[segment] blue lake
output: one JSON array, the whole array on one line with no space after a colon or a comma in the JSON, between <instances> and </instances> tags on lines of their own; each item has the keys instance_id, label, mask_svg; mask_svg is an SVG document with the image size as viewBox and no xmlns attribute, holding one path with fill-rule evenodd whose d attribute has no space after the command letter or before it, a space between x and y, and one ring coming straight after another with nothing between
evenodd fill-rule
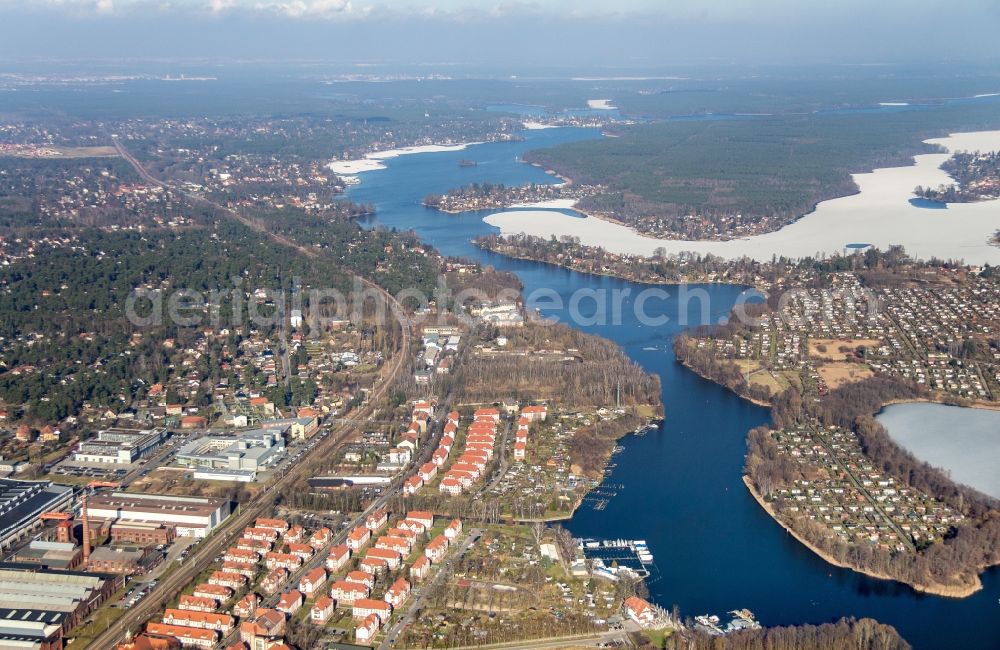
<instances>
[{"instance_id":1,"label":"blue lake","mask_svg":"<svg viewBox=\"0 0 1000 650\"><path fill-rule=\"evenodd\" d=\"M954 481L968 485L995 498L1000 498L1000 411L960 407L941 404L918 403L888 405L877 417L895 442L908 450L919 459L948 472Z\"/></svg>"},{"instance_id":2,"label":"blue lake","mask_svg":"<svg viewBox=\"0 0 1000 650\"><path fill-rule=\"evenodd\" d=\"M469 243L473 237L495 230L480 220L485 213L444 214L421 207L423 197L473 182L515 184L553 182L542 170L517 162L525 151L598 136L596 129L548 129L524 132L525 142L476 145L464 151L403 156L386 161L386 169L361 174L362 184L349 189L349 199L377 205L378 214L370 224L413 230L445 254L463 256L519 274L527 295L548 288L566 304L576 289L632 292L624 299L621 325L588 325L580 328L616 341L635 361L661 377L667 421L656 433L626 439L607 482L624 485L602 512L585 505L567 525L574 535L601 538L643 538L654 555L659 577L649 585L654 600L665 606L679 605L684 616L722 612L742 607L750 608L764 625L829 622L843 616L872 617L894 626L915 648L1000 648L1000 570L994 569L983 575L985 589L968 598L959 600L922 595L899 583L871 579L827 564L790 537L761 510L740 481L747 430L768 422L768 411L741 400L726 390L691 373L676 363L669 344L681 329L680 312L686 313L689 323L714 322L726 315L742 290L729 286L704 286L708 310L696 301L682 304L676 288L668 286L669 299L647 301L646 313L670 317L666 324L655 327L641 324L631 313L632 300L645 287L617 279L591 276L547 265L515 260L481 251ZM547 307L542 312L566 320L567 309ZM476 159L477 167L458 167L461 159ZM586 316L594 311L586 301L579 310Z\"/></svg>"}]
</instances>

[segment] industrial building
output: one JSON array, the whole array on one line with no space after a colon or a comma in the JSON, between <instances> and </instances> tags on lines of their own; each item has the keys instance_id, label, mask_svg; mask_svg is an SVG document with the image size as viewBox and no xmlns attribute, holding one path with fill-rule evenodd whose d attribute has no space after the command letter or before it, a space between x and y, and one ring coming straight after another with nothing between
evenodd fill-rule
<instances>
[{"instance_id":1,"label":"industrial building","mask_svg":"<svg viewBox=\"0 0 1000 650\"><path fill-rule=\"evenodd\" d=\"M207 436L188 442L179 449L176 455L177 466L196 468L195 478L214 480L236 480L249 481L254 480L258 471L275 464L284 457L286 451L284 433L289 427L276 427L242 432L232 435Z\"/></svg>"},{"instance_id":2,"label":"industrial building","mask_svg":"<svg viewBox=\"0 0 1000 650\"><path fill-rule=\"evenodd\" d=\"M73 541L50 541L37 539L31 541L29 545L19 550L15 558L17 562L28 564L34 564L54 569L73 569L80 565L83 559L82 548Z\"/></svg>"},{"instance_id":3,"label":"industrial building","mask_svg":"<svg viewBox=\"0 0 1000 650\"><path fill-rule=\"evenodd\" d=\"M153 452L166 441L169 434L165 429L144 430L120 428L113 428L99 431L95 438L80 442L72 457L74 462L86 464L109 464L128 465Z\"/></svg>"},{"instance_id":4,"label":"industrial building","mask_svg":"<svg viewBox=\"0 0 1000 650\"><path fill-rule=\"evenodd\" d=\"M27 564L1 563L0 568L0 647L46 650L62 649L64 636L81 622L121 587L123 578L115 575L46 569Z\"/></svg>"},{"instance_id":5,"label":"industrial building","mask_svg":"<svg viewBox=\"0 0 1000 650\"><path fill-rule=\"evenodd\" d=\"M73 492L71 487L58 485L45 481L24 481L5 479L0 479L0 552L7 551L13 544L27 536L41 525L39 517L43 512L63 510L72 503Z\"/></svg>"},{"instance_id":6,"label":"industrial building","mask_svg":"<svg viewBox=\"0 0 1000 650\"><path fill-rule=\"evenodd\" d=\"M86 512L90 519L104 519L120 525L133 526L137 521L174 527L178 536L203 538L230 515L230 503L227 499L122 492L117 491L89 496Z\"/></svg>"}]
</instances>

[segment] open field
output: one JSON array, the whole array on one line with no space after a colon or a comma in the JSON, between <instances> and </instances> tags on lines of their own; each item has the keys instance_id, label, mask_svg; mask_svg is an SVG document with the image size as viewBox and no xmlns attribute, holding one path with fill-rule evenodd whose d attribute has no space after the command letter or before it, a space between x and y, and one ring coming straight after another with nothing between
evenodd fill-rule
<instances>
[{"instance_id":1,"label":"open field","mask_svg":"<svg viewBox=\"0 0 1000 650\"><path fill-rule=\"evenodd\" d=\"M739 367L744 376L749 375L751 385L758 385L770 389L773 394L780 394L792 385L799 385L795 373L784 371L777 372L765 369L759 361L746 359L737 359L733 362Z\"/></svg>"},{"instance_id":2,"label":"open field","mask_svg":"<svg viewBox=\"0 0 1000 650\"><path fill-rule=\"evenodd\" d=\"M843 385L857 382L868 378L874 376L874 372L868 367L860 364L845 362L834 362L821 365L816 369L819 375L831 390L838 388Z\"/></svg>"},{"instance_id":3,"label":"open field","mask_svg":"<svg viewBox=\"0 0 1000 650\"><path fill-rule=\"evenodd\" d=\"M824 359L832 361L843 361L847 359L849 354L861 346L869 347L879 345L880 341L873 339L817 339L808 340L808 346L809 356L818 359ZM846 351L840 350L847 347Z\"/></svg>"},{"instance_id":4,"label":"open field","mask_svg":"<svg viewBox=\"0 0 1000 650\"><path fill-rule=\"evenodd\" d=\"M0 149L0 157L12 157L46 159L88 158L95 157L113 157L118 155L116 149L112 146L64 147L29 145L10 145Z\"/></svg>"}]
</instances>

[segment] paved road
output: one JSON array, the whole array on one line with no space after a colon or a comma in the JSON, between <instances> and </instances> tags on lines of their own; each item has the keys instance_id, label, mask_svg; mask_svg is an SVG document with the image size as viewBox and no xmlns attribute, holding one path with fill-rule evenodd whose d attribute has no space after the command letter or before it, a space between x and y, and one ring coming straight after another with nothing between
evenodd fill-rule
<instances>
[{"instance_id":1,"label":"paved road","mask_svg":"<svg viewBox=\"0 0 1000 650\"><path fill-rule=\"evenodd\" d=\"M481 489L480 493L485 493L494 489L504 477L509 467L509 460L507 456L507 449L509 438L513 426L509 421L505 427L499 443L498 459L499 463L498 467L493 478L488 485Z\"/></svg>"},{"instance_id":2,"label":"paved road","mask_svg":"<svg viewBox=\"0 0 1000 650\"><path fill-rule=\"evenodd\" d=\"M456 552L450 553L446 561L437 567L435 575L426 585L414 589L414 593L405 606L405 612L386 633L383 642L379 645L380 650L389 650L395 643L402 631L412 623L418 611L420 611L427 594L434 591L451 573L453 565L482 537L484 530L476 528L470 530L468 536Z\"/></svg>"},{"instance_id":3,"label":"paved road","mask_svg":"<svg viewBox=\"0 0 1000 650\"><path fill-rule=\"evenodd\" d=\"M127 627L134 631L137 625L157 613L238 537L244 528L260 516L269 514L281 489L308 475L307 463L301 461L282 473L255 499L199 545L175 571L163 579L152 592L130 610L128 614L95 639L88 647L97 650L112 648L124 637ZM402 307L395 298L371 281L359 277L360 281L383 295L400 323L403 339L395 359L383 373L381 381L372 394L367 405L360 407L348 415L348 420L362 420L372 415L376 405L386 394L393 382L405 368L410 351L412 336L411 329ZM291 247L310 257L317 257L316 251L269 232L266 228L227 208L185 193L193 199L210 205L246 225L269 236L277 243ZM347 423L331 429L329 433L312 451L318 456L330 454L338 447L353 438L356 428L353 424ZM150 175L143 167L122 145L116 137L113 142L120 155L133 166L138 174L148 182L160 186L177 190Z\"/></svg>"}]
</instances>

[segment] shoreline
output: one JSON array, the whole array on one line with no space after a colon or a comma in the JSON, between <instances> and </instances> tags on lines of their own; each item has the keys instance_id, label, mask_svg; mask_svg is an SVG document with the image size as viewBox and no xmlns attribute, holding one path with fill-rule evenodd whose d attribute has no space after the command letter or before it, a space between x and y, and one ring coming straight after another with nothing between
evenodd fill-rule
<instances>
[{"instance_id":1,"label":"shoreline","mask_svg":"<svg viewBox=\"0 0 1000 650\"><path fill-rule=\"evenodd\" d=\"M769 402L752 398L738 392L732 388L721 383L705 375L697 369L692 366L684 360L676 359L680 364L698 376L705 380L713 383L724 388L740 398L753 404L761 407L770 409L773 405Z\"/></svg>"},{"instance_id":2,"label":"shoreline","mask_svg":"<svg viewBox=\"0 0 1000 650\"><path fill-rule=\"evenodd\" d=\"M847 569L877 579L894 581L908 586L918 592L937 596L962 599L972 595L984 588L980 574L994 565L979 566L975 570L974 581L970 584L955 586L949 586L937 584L919 584L907 582L898 578L858 567L839 561L828 552L805 539L786 522L753 486L747 475L743 474L741 478L750 493L757 502L773 520L800 543L828 563L840 568ZM770 404L744 396L732 389L702 374L685 362L679 361L682 365L700 377L727 389L738 397L759 406L770 408ZM917 403L946 404L943 400L927 399L901 399L887 401L880 407L879 412L887 406L895 404ZM1000 410L1000 405L994 405L990 410Z\"/></svg>"},{"instance_id":3,"label":"shoreline","mask_svg":"<svg viewBox=\"0 0 1000 650\"><path fill-rule=\"evenodd\" d=\"M483 250L512 259L548 265L568 270L585 275L613 278L648 286L677 286L693 284L722 285L741 287L750 287L750 285L740 282L710 280L706 279L689 279L653 281L635 278L616 273L580 269L563 263L515 254L499 249L486 246L473 241L473 245Z\"/></svg>"},{"instance_id":4,"label":"shoreline","mask_svg":"<svg viewBox=\"0 0 1000 650\"><path fill-rule=\"evenodd\" d=\"M541 200L536 202L515 203L504 206L495 206L479 208L447 208L436 205L429 205L425 202L420 204L427 208L452 215L456 215L465 213L488 212L497 210L520 209L532 209L575 210L576 199L570 199L557 198Z\"/></svg>"},{"instance_id":5,"label":"shoreline","mask_svg":"<svg viewBox=\"0 0 1000 650\"><path fill-rule=\"evenodd\" d=\"M846 569L877 579L894 581L908 586L918 592L938 596L961 599L973 595L984 587L977 571L973 584L961 586L952 586L916 584L903 581L897 578L844 563L836 559L828 552L810 543L781 518L775 510L756 489L748 477L743 475L742 480L753 498L760 506L774 521L797 541L829 564ZM979 572L986 569L990 567L982 567Z\"/></svg>"},{"instance_id":6,"label":"shoreline","mask_svg":"<svg viewBox=\"0 0 1000 650\"><path fill-rule=\"evenodd\" d=\"M607 467L613 456L613 451L618 442L636 434L635 429L625 432L614 439L602 463L603 468L600 480L597 486L589 488L580 495L568 513L558 515L550 517L524 518L511 517L511 521L515 523L552 523L568 521L573 518L589 494L600 486L607 477ZM645 426L650 426L654 424L660 425L665 419L665 415L661 417L649 417Z\"/></svg>"},{"instance_id":7,"label":"shoreline","mask_svg":"<svg viewBox=\"0 0 1000 650\"><path fill-rule=\"evenodd\" d=\"M660 247L670 255L688 252L717 255L725 259L747 257L764 262L777 255L795 259L814 255L818 252L836 253L852 242L863 242L883 250L894 244L901 244L916 259L943 258L963 259L967 264L1000 264L1000 250L988 241L996 234L995 213L1000 200L955 205L956 217L961 217L962 228L947 225L929 211L909 204L913 186L944 182L946 175L939 166L957 150L1000 151L1000 130L949 133L946 137L922 139L923 144L943 146L947 153L917 153L908 165L881 167L850 175L858 191L820 201L812 210L777 230L751 236L701 240L659 239L597 216L569 221L570 217L559 212L539 210L533 213L500 211L483 219L506 235L522 233L547 239L552 236L574 235L583 245L600 246L610 253L650 256Z\"/></svg>"},{"instance_id":8,"label":"shoreline","mask_svg":"<svg viewBox=\"0 0 1000 650\"><path fill-rule=\"evenodd\" d=\"M468 143L416 145L372 152L366 154L361 158L342 160L332 160L325 166L337 175L352 175L386 168L383 161L406 155L426 153L437 153L461 151L473 145L484 144L484 141L466 142Z\"/></svg>"}]
</instances>

